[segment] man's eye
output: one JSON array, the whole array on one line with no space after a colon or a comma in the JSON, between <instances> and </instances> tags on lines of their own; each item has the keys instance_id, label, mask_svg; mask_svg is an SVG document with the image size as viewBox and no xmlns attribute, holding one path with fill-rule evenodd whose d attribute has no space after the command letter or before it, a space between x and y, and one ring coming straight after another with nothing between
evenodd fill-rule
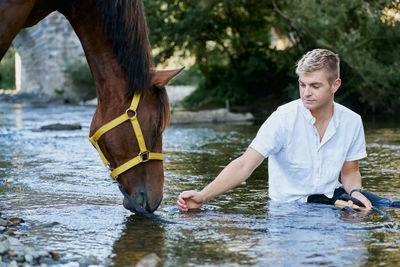
<instances>
[{"instance_id":1,"label":"man's eye","mask_svg":"<svg viewBox=\"0 0 400 267\"><path fill-rule=\"evenodd\" d=\"M318 86L313 86L314 90L315 89L321 88Z\"/></svg>"}]
</instances>

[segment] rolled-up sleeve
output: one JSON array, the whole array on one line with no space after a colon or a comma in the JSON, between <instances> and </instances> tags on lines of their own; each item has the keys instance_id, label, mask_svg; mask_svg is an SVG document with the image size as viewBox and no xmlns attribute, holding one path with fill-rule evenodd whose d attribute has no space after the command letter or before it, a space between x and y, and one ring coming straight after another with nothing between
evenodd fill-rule
<instances>
[{"instance_id":1,"label":"rolled-up sleeve","mask_svg":"<svg viewBox=\"0 0 400 267\"><path fill-rule=\"evenodd\" d=\"M282 132L282 119L278 111L274 111L270 116L263 124L258 131L258 133L249 146L257 151L261 154L266 158L271 155L278 152L282 147L283 143Z\"/></svg>"},{"instance_id":2,"label":"rolled-up sleeve","mask_svg":"<svg viewBox=\"0 0 400 267\"><path fill-rule=\"evenodd\" d=\"M350 146L346 156L345 161L350 161L359 160L367 156L366 149L366 144L365 139L364 130L361 118L359 116L357 122L357 127L354 135L353 136L352 142Z\"/></svg>"}]
</instances>

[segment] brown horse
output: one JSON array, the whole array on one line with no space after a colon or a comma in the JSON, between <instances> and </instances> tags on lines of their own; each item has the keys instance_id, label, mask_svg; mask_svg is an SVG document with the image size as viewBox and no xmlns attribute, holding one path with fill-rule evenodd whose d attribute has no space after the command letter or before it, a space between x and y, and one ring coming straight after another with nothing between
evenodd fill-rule
<instances>
[{"instance_id":1,"label":"brown horse","mask_svg":"<svg viewBox=\"0 0 400 267\"><path fill-rule=\"evenodd\" d=\"M169 100L164 86L181 70L154 72L150 70L151 66L150 48L142 1L136 0L20 0L0 0L0 60L21 28L32 26L52 12L59 11L68 19L80 40L96 84L96 90L98 105L91 124L90 131L90 137L100 128L127 111L134 95L141 95L136 111L127 112L130 118L114 128L104 133L98 141L98 149L104 156L111 169L115 169L140 154L137 132L133 131L131 121L135 117L143 135L143 141L148 151L162 153L162 134L169 121ZM164 179L163 165L162 160L149 160L148 153L145 157L141 156L141 163L114 176L136 203L151 213L156 210L162 200ZM125 208L136 211L126 196L123 203Z\"/></svg>"}]
</instances>

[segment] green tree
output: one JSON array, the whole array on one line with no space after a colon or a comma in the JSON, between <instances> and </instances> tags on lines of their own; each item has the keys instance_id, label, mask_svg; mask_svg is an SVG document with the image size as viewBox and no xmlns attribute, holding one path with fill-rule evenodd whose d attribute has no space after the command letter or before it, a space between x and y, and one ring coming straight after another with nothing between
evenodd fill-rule
<instances>
[{"instance_id":1,"label":"green tree","mask_svg":"<svg viewBox=\"0 0 400 267\"><path fill-rule=\"evenodd\" d=\"M400 13L398 1L368 0L257 0L153 0L144 1L150 30L151 44L160 51L155 55L155 63L162 62L172 56L175 51L183 51L189 56L194 56L197 64L204 78L195 94L190 97L191 104L222 104L227 98L234 104L256 104L265 105L266 101L272 105L297 97L297 83L294 71L296 61L307 51L316 47L329 49L341 54L343 87L338 96L338 101L364 112L382 112L395 113L399 111L400 97L399 48L400 32L399 23L393 17L385 16L383 11L388 8ZM280 37L287 37L292 43L283 50L277 50L272 44L271 32Z\"/></svg>"},{"instance_id":2,"label":"green tree","mask_svg":"<svg viewBox=\"0 0 400 267\"><path fill-rule=\"evenodd\" d=\"M64 71L68 76L72 83L72 89L82 100L86 101L92 99L96 97L96 86L92 75L90 69L86 60L83 61L79 59L72 59L70 64L68 64Z\"/></svg>"},{"instance_id":3,"label":"green tree","mask_svg":"<svg viewBox=\"0 0 400 267\"><path fill-rule=\"evenodd\" d=\"M226 98L233 104L245 104L255 100L259 96L267 97L272 95L279 98L287 84L286 74L288 65L282 59L291 57L290 53L282 53L269 48L269 41L274 19L274 14L271 1L241 0L227 0L223 1L207 0L194 1L188 0L177 0L167 1L160 0L156 1L145 1L147 15L150 31L151 43L160 50L155 57L156 63L162 62L173 55L175 51L186 51L188 56L194 56L201 73L205 76L196 93L191 96L190 102L202 105L212 105L225 103Z\"/></svg>"},{"instance_id":4,"label":"green tree","mask_svg":"<svg viewBox=\"0 0 400 267\"><path fill-rule=\"evenodd\" d=\"M361 112L399 114L400 94L400 27L398 19L392 16L385 15L389 9L400 16L400 1L358 0L344 0L340 1L328 0L323 1L311 0L294 1L288 0L273 1L274 10L280 17L279 28L287 34L295 34L297 50L304 52L317 47L331 49L340 55L341 60L343 88L338 91L338 100Z\"/></svg>"}]
</instances>

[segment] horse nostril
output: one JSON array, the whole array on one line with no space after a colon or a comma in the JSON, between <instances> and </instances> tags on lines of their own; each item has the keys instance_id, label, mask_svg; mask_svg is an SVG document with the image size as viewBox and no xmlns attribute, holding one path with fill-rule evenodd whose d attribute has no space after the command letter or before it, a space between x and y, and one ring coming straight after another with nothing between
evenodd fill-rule
<instances>
[{"instance_id":1,"label":"horse nostril","mask_svg":"<svg viewBox=\"0 0 400 267\"><path fill-rule=\"evenodd\" d=\"M145 207L146 203L146 194L144 190L140 190L139 193L138 204L143 207Z\"/></svg>"}]
</instances>

